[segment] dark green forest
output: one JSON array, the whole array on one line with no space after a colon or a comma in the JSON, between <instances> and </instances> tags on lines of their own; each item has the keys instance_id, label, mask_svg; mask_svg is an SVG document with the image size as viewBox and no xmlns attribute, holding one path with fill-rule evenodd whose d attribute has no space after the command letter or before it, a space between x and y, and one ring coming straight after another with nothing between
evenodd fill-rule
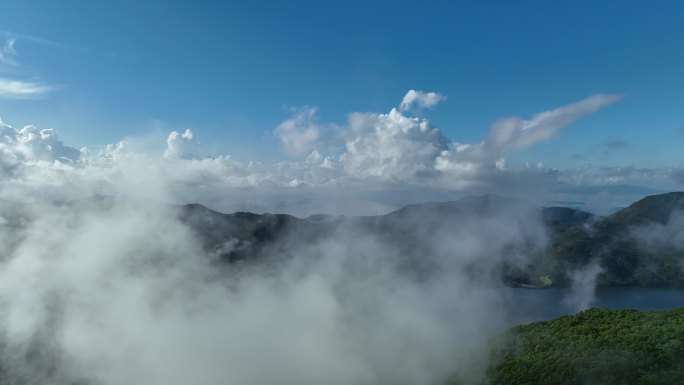
<instances>
[{"instance_id":1,"label":"dark green forest","mask_svg":"<svg viewBox=\"0 0 684 385\"><path fill-rule=\"evenodd\" d=\"M663 385L684 384L684 308L665 311L641 312L634 310L600 310L593 308L571 316L565 316L549 321L539 322L513 328L503 339L494 360L497 364L490 370L489 379L491 384L502 385L571 385L590 384L613 385Z\"/></svg>"}]
</instances>

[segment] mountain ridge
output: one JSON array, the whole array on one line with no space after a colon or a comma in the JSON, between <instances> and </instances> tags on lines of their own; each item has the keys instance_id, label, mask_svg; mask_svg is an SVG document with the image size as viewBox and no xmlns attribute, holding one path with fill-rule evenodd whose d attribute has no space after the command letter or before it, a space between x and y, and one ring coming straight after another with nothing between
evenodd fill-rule
<instances>
[{"instance_id":1,"label":"mountain ridge","mask_svg":"<svg viewBox=\"0 0 684 385\"><path fill-rule=\"evenodd\" d=\"M593 262L598 263L603 270L598 279L599 285L671 286L684 287L684 277L681 266L684 261L684 246L670 249L666 252L655 252L642 247L633 230L657 225L666 226L674 213L684 212L684 192L671 192L646 197L613 214L603 217L577 209L556 206L544 207L522 200L495 195L469 196L455 201L412 204L383 215L353 217L318 214L303 218L287 214L257 214L248 212L222 213L201 204L172 205L137 201L130 198L100 195L64 203L68 207L76 210L109 209L122 202L132 206L136 205L170 207L175 216L195 233L206 251L222 262L256 261L276 254L285 259L290 251L286 244L313 244L334 235L338 231L345 231L357 237L372 234L382 241L396 246L398 254L403 255L410 266L423 264L424 256L433 252L436 245L428 243L438 233L449 238L472 225L485 232L492 231L489 227L502 215L508 218L508 226L523 228L539 221L550 239L544 249L517 245L512 251L529 256L528 266L502 267L507 281L534 282L536 277L550 275L557 285L570 285L570 274ZM21 226L24 220L16 214L27 206L3 202L0 209L10 219L4 221L13 226ZM418 235L417 230L431 237ZM535 240L520 241L523 245Z\"/></svg>"}]
</instances>

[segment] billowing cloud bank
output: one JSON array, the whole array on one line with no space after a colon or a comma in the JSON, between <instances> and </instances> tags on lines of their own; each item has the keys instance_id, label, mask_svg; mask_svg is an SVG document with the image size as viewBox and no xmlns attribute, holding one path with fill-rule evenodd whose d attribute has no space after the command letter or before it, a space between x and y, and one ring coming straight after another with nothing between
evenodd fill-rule
<instances>
[{"instance_id":1,"label":"billowing cloud bank","mask_svg":"<svg viewBox=\"0 0 684 385\"><path fill-rule=\"evenodd\" d=\"M533 115L530 119L506 118L494 123L485 139L478 143L460 143L446 137L425 118L411 116L410 109L434 106L446 97L439 94L410 90L398 107L386 113L350 113L344 126L319 122L314 108L300 108L273 131L286 153L300 159L266 165L259 162L239 162L227 155L201 156L201 140L189 130L170 133L163 154L140 153L124 142L111 144L96 152L71 147L61 142L54 130L31 127L16 128L0 122L0 171L4 175L0 185L0 198L12 200L51 199L71 199L99 193L151 197L163 201L204 203L221 210L286 211L304 215L318 211L335 212L335 207L347 207L351 214L386 211L388 206L371 198L378 191L414 196L401 201L428 200L445 192L465 191L506 193L544 191L558 182L585 183L589 180L608 182L630 182L644 177L644 173L629 172L630 168L615 170L552 170L539 165L507 166L506 157L510 152L529 147L552 137L569 124L618 100L616 95L594 95L575 103ZM660 170L660 174L652 172L645 177L667 178L678 175L676 170ZM359 207L343 203L365 201L367 205Z\"/></svg>"},{"instance_id":2,"label":"billowing cloud bank","mask_svg":"<svg viewBox=\"0 0 684 385\"><path fill-rule=\"evenodd\" d=\"M412 218L404 225L421 249L405 250L397 242L352 226L340 226L313 243L291 236L257 259L235 264L220 262L202 248L197 236L171 206L95 199L64 205L33 205L0 214L0 369L0 380L10 383L114 385L119 384L178 385L240 384L245 385L274 384L384 384L429 385L454 377L468 382L481 379L489 362L490 338L508 326L511 306L500 276L502 263L525 264L525 255L519 250L543 246L547 239L539 220L524 206L489 211L485 214L461 218L439 230L428 227L429 217Z\"/></svg>"}]
</instances>

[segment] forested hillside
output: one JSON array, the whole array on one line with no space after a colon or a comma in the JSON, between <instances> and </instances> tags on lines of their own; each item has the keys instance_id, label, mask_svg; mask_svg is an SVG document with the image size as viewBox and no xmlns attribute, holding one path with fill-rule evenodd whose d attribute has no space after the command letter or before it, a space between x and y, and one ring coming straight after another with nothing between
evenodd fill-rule
<instances>
[{"instance_id":1,"label":"forested hillside","mask_svg":"<svg viewBox=\"0 0 684 385\"><path fill-rule=\"evenodd\" d=\"M552 234L552 243L547 252L536 256L533 267L542 273L554 276L557 283L563 284L567 278L567 272L580 268L593 261L598 262L603 271L598 278L598 284L604 286L625 285L650 287L659 286L684 287L684 240L677 234L684 234L684 192L673 192L665 194L649 196L610 216L580 225L562 228Z\"/></svg>"},{"instance_id":2,"label":"forested hillside","mask_svg":"<svg viewBox=\"0 0 684 385\"><path fill-rule=\"evenodd\" d=\"M551 321L539 322L514 328L506 338L495 366L490 373L491 384L502 385L573 385L590 384L613 385L655 384L670 385L684 383L684 308L654 312L639 312L635 310L606 310L590 309L573 316L565 316Z\"/></svg>"}]
</instances>

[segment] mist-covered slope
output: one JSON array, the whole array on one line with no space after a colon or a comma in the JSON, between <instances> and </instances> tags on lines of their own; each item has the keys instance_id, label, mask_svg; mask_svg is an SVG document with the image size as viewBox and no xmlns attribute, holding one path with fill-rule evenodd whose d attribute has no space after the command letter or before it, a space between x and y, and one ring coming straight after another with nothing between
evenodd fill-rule
<instances>
[{"instance_id":1,"label":"mist-covered slope","mask_svg":"<svg viewBox=\"0 0 684 385\"><path fill-rule=\"evenodd\" d=\"M491 234L492 239L500 237L514 237L515 241L506 246L512 255L539 253L545 246L549 235L576 225L588 223L594 218L592 214L564 207L540 207L524 201L492 195L466 197L458 201L429 203L410 205L385 215L357 217L314 215L305 219L283 214L257 214L241 212L230 214L223 214L195 204L178 207L179 218L196 232L209 252L228 262L250 262L273 257L280 259L291 257L292 243L308 244L317 242L341 230L346 233L371 234L396 249L395 258L401 261L403 268L420 274L435 267L430 255L444 253L444 238L453 238L454 243L465 233ZM463 252L454 246L453 255Z\"/></svg>"},{"instance_id":2,"label":"mist-covered slope","mask_svg":"<svg viewBox=\"0 0 684 385\"><path fill-rule=\"evenodd\" d=\"M456 237L464 231L477 231L495 238L501 234L516 233L520 242L508 247L511 253L525 253L529 256L523 265L508 261L501 266L503 279L510 282L536 283L539 276L551 276L556 285L573 285L573 276L579 276L588 265L598 272L597 282L602 285L684 286L684 235L684 193L674 192L647 197L607 217L599 217L589 213L565 207L541 207L519 200L492 195L466 197L457 201L410 205L385 215L360 217L317 215L304 219L282 214L255 214L247 213L221 214L199 205L188 205L180 208L180 218L198 233L204 241L205 247L228 261L258 259L260 255L273 255L273 250L279 250L280 257L287 256L289 248L283 244L295 242L309 243L325 238L340 228L372 234L394 245L397 250L396 257L403 260L408 269L422 270L431 268L428 256L443 245L429 240ZM508 219L504 226L494 219L503 215Z\"/></svg>"},{"instance_id":3,"label":"mist-covered slope","mask_svg":"<svg viewBox=\"0 0 684 385\"><path fill-rule=\"evenodd\" d=\"M550 249L545 255L547 268L556 274L577 269L591 263L597 264L603 272L597 277L600 285L675 286L684 287L684 210L684 192L673 192L664 194L649 196L609 216L597 219L590 224L574 226L561 230L554 236Z\"/></svg>"},{"instance_id":4,"label":"mist-covered slope","mask_svg":"<svg viewBox=\"0 0 684 385\"><path fill-rule=\"evenodd\" d=\"M303 243L311 242L315 237L321 233L321 227L290 215L282 214L255 214L247 212L239 212L231 214L220 213L198 204L190 204L183 206L177 207L178 217L180 221L190 227L202 242L206 250L216 257L228 262L233 262L260 258L258 256L273 255L271 248L281 246L280 257L284 257L287 252L282 246L290 240L298 240Z\"/></svg>"},{"instance_id":5,"label":"mist-covered slope","mask_svg":"<svg viewBox=\"0 0 684 385\"><path fill-rule=\"evenodd\" d=\"M684 210L684 192L671 192L662 194L648 196L617 212L606 218L606 221L619 226L634 226L655 223L666 224L674 213Z\"/></svg>"},{"instance_id":6,"label":"mist-covered slope","mask_svg":"<svg viewBox=\"0 0 684 385\"><path fill-rule=\"evenodd\" d=\"M607 217L599 217L586 212L564 207L540 207L524 201L492 195L466 197L458 201L429 203L410 205L385 215L360 217L332 216L321 214L302 219L286 214L220 213L198 204L171 207L178 219L194 232L206 252L218 261L250 263L265 259L282 260L292 257L293 244L315 244L343 229L346 233L372 234L395 247L395 256L407 270L423 271L431 269L432 262L428 255L444 253L442 238L457 238L465 233L477 232L495 237L512 235L518 242L505 246L512 254L528 254L523 264L506 260L501 267L502 279L510 282L536 283L539 276L550 276L556 285L571 285L574 274L588 266L594 266L598 273L597 282L601 285L684 286L684 192L674 192L647 197ZM133 201L120 198L99 196L66 203L74 210L108 209L116 205L162 205L158 203ZM0 206L7 227L20 227L44 209L3 202ZM507 218L506 222L497 221L502 216Z\"/></svg>"}]
</instances>

